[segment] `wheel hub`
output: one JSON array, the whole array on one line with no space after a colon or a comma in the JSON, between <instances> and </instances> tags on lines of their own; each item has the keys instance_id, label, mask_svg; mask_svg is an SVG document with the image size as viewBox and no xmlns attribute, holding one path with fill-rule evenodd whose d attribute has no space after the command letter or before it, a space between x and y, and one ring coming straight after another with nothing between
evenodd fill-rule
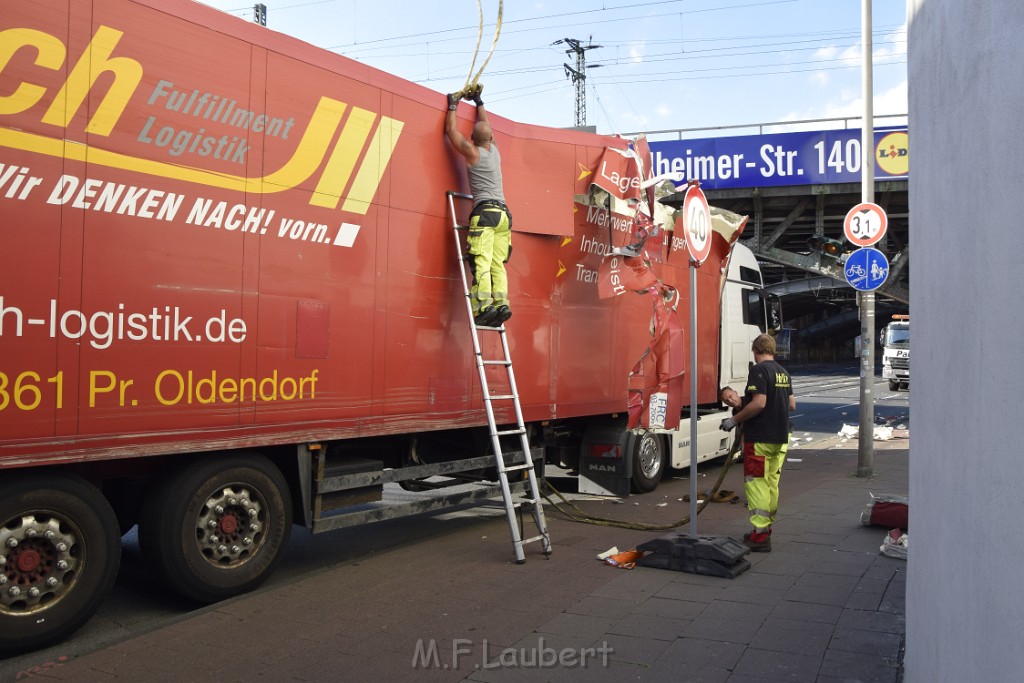
<instances>
[{"instance_id":1,"label":"wheel hub","mask_svg":"<svg viewBox=\"0 0 1024 683\"><path fill-rule=\"evenodd\" d=\"M638 456L640 459L640 465L642 470L646 476L651 477L657 474L661 466L661 460L659 451L652 438L645 437L640 446Z\"/></svg>"},{"instance_id":2,"label":"wheel hub","mask_svg":"<svg viewBox=\"0 0 1024 683\"><path fill-rule=\"evenodd\" d=\"M80 573L83 560L78 531L67 521L35 512L10 519L0 529L0 611L12 614L25 614L39 610L68 592Z\"/></svg>"},{"instance_id":3,"label":"wheel hub","mask_svg":"<svg viewBox=\"0 0 1024 683\"><path fill-rule=\"evenodd\" d=\"M233 484L222 488L212 494L199 511L196 523L196 538L200 551L209 562L219 567L235 567L247 561L253 556L264 541L265 504L256 492L241 484Z\"/></svg>"},{"instance_id":4,"label":"wheel hub","mask_svg":"<svg viewBox=\"0 0 1024 683\"><path fill-rule=\"evenodd\" d=\"M29 548L22 548L18 554L16 563L19 571L26 574L34 572L38 568L41 563L41 556L39 551Z\"/></svg>"}]
</instances>

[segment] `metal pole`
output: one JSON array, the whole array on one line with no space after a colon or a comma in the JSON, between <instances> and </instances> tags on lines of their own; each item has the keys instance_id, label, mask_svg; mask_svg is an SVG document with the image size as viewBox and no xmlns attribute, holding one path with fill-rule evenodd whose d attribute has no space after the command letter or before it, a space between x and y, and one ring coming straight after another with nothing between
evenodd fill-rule
<instances>
[{"instance_id":1,"label":"metal pole","mask_svg":"<svg viewBox=\"0 0 1024 683\"><path fill-rule=\"evenodd\" d=\"M873 392L875 361L875 296L873 292L860 292L861 348L858 465L857 477L870 477L873 473L873 445L874 405ZM872 0L862 0L862 56L863 62L862 95L864 102L864 111L862 133L862 202L874 202L874 162L872 59Z\"/></svg>"},{"instance_id":2,"label":"metal pole","mask_svg":"<svg viewBox=\"0 0 1024 683\"><path fill-rule=\"evenodd\" d=\"M696 263L691 258L690 263L690 373L690 484L690 514L689 533L691 538L697 538L697 398L698 381L697 375L697 300Z\"/></svg>"}]
</instances>

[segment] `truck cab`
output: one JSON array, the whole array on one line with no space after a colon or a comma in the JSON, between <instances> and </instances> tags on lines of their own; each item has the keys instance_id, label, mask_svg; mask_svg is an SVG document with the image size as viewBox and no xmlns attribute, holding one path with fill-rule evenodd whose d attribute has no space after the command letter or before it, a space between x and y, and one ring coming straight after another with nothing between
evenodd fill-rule
<instances>
[{"instance_id":1,"label":"truck cab","mask_svg":"<svg viewBox=\"0 0 1024 683\"><path fill-rule=\"evenodd\" d=\"M781 298L764 290L761 270L753 252L745 245L735 244L731 253L721 299L721 320L718 365L719 387L731 386L742 394L753 359L750 345L760 333L776 333L782 329ZM698 407L697 463L727 455L735 435L719 429L720 422L732 414L732 409L718 404ZM691 462L689 412L688 407L684 413L685 418L677 430L665 431L671 442L671 467L678 470L688 468Z\"/></svg>"},{"instance_id":2,"label":"truck cab","mask_svg":"<svg viewBox=\"0 0 1024 683\"><path fill-rule=\"evenodd\" d=\"M909 371L910 329L909 315L894 315L892 322L881 329L880 336L880 343L883 351L882 362L882 378L888 380L889 389L895 391L901 388L909 388Z\"/></svg>"}]
</instances>

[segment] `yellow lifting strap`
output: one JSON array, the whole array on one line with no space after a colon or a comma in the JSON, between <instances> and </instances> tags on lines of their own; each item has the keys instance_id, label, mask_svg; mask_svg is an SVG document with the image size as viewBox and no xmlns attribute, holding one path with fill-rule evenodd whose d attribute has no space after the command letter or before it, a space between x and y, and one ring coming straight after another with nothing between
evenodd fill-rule
<instances>
[{"instance_id":1,"label":"yellow lifting strap","mask_svg":"<svg viewBox=\"0 0 1024 683\"><path fill-rule=\"evenodd\" d=\"M495 31L489 53L474 77L473 70L476 64L483 33L484 23L484 14L481 0L477 0L479 15L478 39L464 89L455 94L461 99L470 95L478 86L480 78L494 52L501 31L503 12L503 0L499 0L498 14Z\"/></svg>"}]
</instances>

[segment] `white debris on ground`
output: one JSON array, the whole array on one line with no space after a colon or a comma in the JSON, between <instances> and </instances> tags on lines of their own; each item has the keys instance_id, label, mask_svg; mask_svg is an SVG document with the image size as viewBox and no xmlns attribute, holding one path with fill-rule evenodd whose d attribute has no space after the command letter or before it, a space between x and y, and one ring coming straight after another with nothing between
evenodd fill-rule
<instances>
[{"instance_id":1,"label":"white debris on ground","mask_svg":"<svg viewBox=\"0 0 1024 683\"><path fill-rule=\"evenodd\" d=\"M899 426L895 429L887 424L874 425L873 432L873 441L888 441L894 438L909 438L909 431L903 425ZM844 424L837 434L843 443L851 439L859 438L859 425Z\"/></svg>"},{"instance_id":2,"label":"white debris on ground","mask_svg":"<svg viewBox=\"0 0 1024 683\"><path fill-rule=\"evenodd\" d=\"M881 553L889 557L906 560L908 556L908 535L897 528L892 530L886 535L880 548Z\"/></svg>"},{"instance_id":3,"label":"white debris on ground","mask_svg":"<svg viewBox=\"0 0 1024 683\"><path fill-rule=\"evenodd\" d=\"M838 436L845 439L856 438L859 434L859 426L846 424L845 422L838 433Z\"/></svg>"}]
</instances>

